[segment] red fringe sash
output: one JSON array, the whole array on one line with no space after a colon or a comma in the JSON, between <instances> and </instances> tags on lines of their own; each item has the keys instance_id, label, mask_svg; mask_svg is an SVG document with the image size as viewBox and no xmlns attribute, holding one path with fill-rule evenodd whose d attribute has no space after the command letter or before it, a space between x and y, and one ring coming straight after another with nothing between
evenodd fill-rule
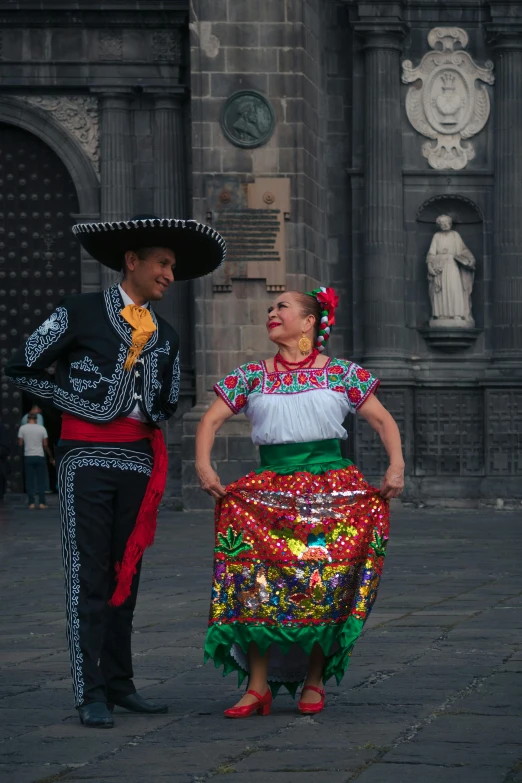
<instances>
[{"instance_id":1,"label":"red fringe sash","mask_svg":"<svg viewBox=\"0 0 522 783\"><path fill-rule=\"evenodd\" d=\"M121 606L130 595L132 580L145 549L153 543L155 534L158 508L165 490L168 464L168 455L162 431L158 428L131 418L120 418L108 423L100 424L84 421L64 412L62 416L61 440L87 441L101 443L131 442L147 438L151 443L154 459L152 471L136 520L134 528L127 542L122 562L116 564L116 588L109 602L110 606Z\"/></svg>"}]
</instances>

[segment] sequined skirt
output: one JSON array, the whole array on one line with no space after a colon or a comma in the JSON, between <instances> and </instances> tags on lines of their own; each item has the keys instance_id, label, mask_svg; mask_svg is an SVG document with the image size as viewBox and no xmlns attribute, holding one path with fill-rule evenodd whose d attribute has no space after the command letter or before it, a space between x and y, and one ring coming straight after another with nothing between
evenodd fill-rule
<instances>
[{"instance_id":1,"label":"sequined skirt","mask_svg":"<svg viewBox=\"0 0 522 783\"><path fill-rule=\"evenodd\" d=\"M383 566L389 529L389 506L366 481L354 465L316 475L302 470L283 476L268 469L258 474L252 473L227 487L227 495L216 507L214 573L209 627L205 645L205 657L224 667L224 674L237 670L241 681L248 672L247 652L250 644L255 642L262 653L269 652L269 681L274 692L283 683L293 694L306 675L310 652L317 642L327 657L324 681L332 677L340 681L347 667L352 650L375 601Z\"/></svg>"}]
</instances>

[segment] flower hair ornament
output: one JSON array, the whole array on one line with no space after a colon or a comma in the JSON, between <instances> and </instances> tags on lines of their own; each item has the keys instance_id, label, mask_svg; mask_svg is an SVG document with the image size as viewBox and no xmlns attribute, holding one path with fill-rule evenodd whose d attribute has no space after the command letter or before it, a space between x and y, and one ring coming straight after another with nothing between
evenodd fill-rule
<instances>
[{"instance_id":1,"label":"flower hair ornament","mask_svg":"<svg viewBox=\"0 0 522 783\"><path fill-rule=\"evenodd\" d=\"M340 299L333 288L320 287L310 292L305 293L317 299L321 307L321 316L319 332L316 340L315 347L319 352L323 352L330 335L332 326L335 324L335 311Z\"/></svg>"}]
</instances>

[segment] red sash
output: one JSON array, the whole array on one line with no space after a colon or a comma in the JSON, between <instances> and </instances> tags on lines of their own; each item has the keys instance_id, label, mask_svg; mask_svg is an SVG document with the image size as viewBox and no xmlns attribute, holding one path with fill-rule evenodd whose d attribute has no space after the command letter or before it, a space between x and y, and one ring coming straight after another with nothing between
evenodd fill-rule
<instances>
[{"instance_id":1,"label":"red sash","mask_svg":"<svg viewBox=\"0 0 522 783\"><path fill-rule=\"evenodd\" d=\"M164 493L167 475L168 455L162 431L158 428L131 418L119 418L109 423L99 424L84 421L64 412L62 416L61 439L102 443L130 442L145 439L150 440L154 459L151 475L136 520L134 528L128 540L121 563L116 563L116 588L108 604L119 607L130 595L131 585L139 561L145 549L153 543L156 527L158 507Z\"/></svg>"}]
</instances>

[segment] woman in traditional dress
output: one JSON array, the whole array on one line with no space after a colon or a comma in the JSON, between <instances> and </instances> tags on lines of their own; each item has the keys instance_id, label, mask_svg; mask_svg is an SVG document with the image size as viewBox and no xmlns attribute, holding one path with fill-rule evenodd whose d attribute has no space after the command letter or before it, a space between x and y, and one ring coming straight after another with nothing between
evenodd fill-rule
<instances>
[{"instance_id":1,"label":"woman in traditional dress","mask_svg":"<svg viewBox=\"0 0 522 783\"><path fill-rule=\"evenodd\" d=\"M342 680L354 645L374 602L383 566L389 526L389 499L400 495L404 484L404 467L399 430L392 417L373 395L379 382L370 372L349 361L322 356L332 326L338 299L332 289L321 288L309 293L287 292L278 297L268 312L267 327L270 340L279 347L275 357L242 365L214 386L218 397L200 423L196 440L196 468L202 488L216 499L216 531L213 588L209 626L205 646L205 660L212 659L225 673L238 670L240 683L248 675L248 692L224 715L233 718L269 713L273 696L283 684L294 695L299 685L304 683L298 707L302 713L320 712L325 700L323 684L332 677ZM210 457L215 434L229 417L243 411L251 422L253 442L260 447L261 468L224 488L211 465ZM349 412L362 414L379 435L391 460L379 490L370 487L356 467L341 455L340 442L348 437L342 423Z\"/></svg>"}]
</instances>

